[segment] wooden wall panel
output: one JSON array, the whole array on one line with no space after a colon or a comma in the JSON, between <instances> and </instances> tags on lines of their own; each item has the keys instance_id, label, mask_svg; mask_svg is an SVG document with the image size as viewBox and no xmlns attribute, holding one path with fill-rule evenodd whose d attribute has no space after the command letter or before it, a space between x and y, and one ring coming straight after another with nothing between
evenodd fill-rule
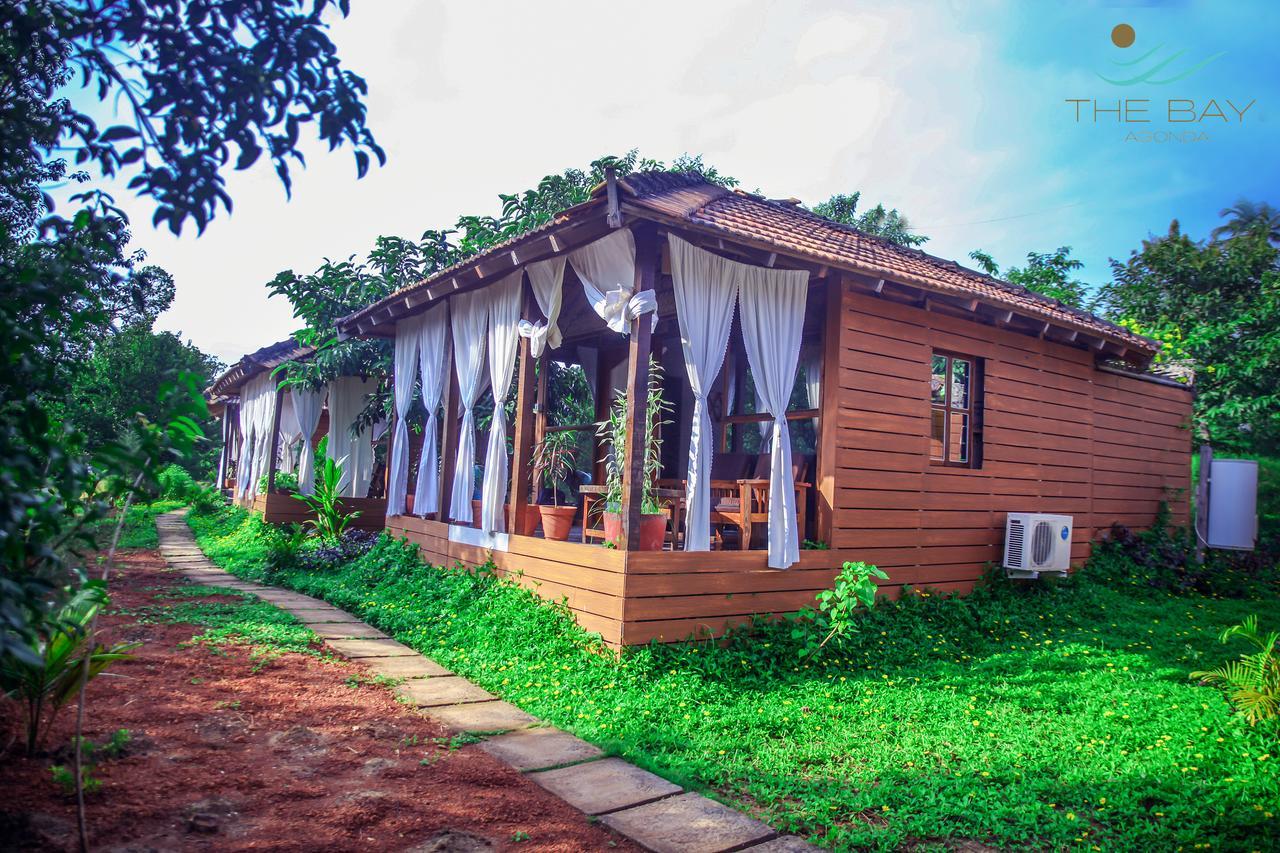
<instances>
[{"instance_id":1,"label":"wooden wall panel","mask_svg":"<svg viewBox=\"0 0 1280 853\"><path fill-rule=\"evenodd\" d=\"M1117 522L1140 528L1152 524L1159 502L1169 500L1175 523L1186 524L1190 475L1189 391L1096 369L1093 352L846 290L839 300L838 358L828 367L840 392L839 413L824 424L836 449L830 550L802 550L800 563L788 570L769 570L764 551L696 553L627 552L513 536L509 553L495 553L448 541L444 524L395 516L387 529L418 544L424 558L442 565L476 565L491 558L500 571L543 597L565 601L585 628L599 632L612 647L715 635L760 613L790 612L813 604L815 593L829 587L842 561L863 560L883 567L891 578L882 591L896 598L906 586L928 586L942 592L967 592L1002 552L1005 513L1012 511L1053 512L1074 516L1073 562L1087 560L1092 542ZM930 351L935 347L983 358L985 381L983 464L980 469L935 466L928 459Z\"/></svg>"}]
</instances>

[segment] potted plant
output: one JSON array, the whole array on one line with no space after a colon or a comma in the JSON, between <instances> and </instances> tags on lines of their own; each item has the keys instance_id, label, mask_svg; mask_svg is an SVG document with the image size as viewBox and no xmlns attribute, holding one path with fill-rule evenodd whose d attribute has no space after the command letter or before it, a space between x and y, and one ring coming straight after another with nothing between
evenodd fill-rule
<instances>
[{"instance_id":1,"label":"potted plant","mask_svg":"<svg viewBox=\"0 0 1280 853\"><path fill-rule=\"evenodd\" d=\"M538 509L545 538L560 541L567 541L577 506L572 503L564 505L558 503L562 488L566 487L577 458L576 437L574 433L566 431L548 433L536 447L533 456L533 466L535 474L535 481L540 480L545 487L551 491L551 504L539 504Z\"/></svg>"},{"instance_id":2,"label":"potted plant","mask_svg":"<svg viewBox=\"0 0 1280 853\"><path fill-rule=\"evenodd\" d=\"M640 550L662 550L668 516L655 494L655 486L661 463L660 455L661 449L660 427L668 423L662 416L671 409L662 394L662 368L651 356L649 366L648 398L643 456L641 501ZM606 491L603 522L606 542L617 544L621 538L622 525L621 514L623 481L626 468L626 429L627 397L625 391L615 399L610 409L609 418L598 425L597 432L605 446Z\"/></svg>"}]
</instances>

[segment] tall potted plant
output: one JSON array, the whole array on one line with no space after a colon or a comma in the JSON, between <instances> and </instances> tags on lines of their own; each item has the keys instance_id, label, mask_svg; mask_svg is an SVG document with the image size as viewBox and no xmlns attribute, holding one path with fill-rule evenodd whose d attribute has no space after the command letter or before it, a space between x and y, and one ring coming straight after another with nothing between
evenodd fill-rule
<instances>
[{"instance_id":1,"label":"tall potted plant","mask_svg":"<svg viewBox=\"0 0 1280 853\"><path fill-rule=\"evenodd\" d=\"M662 504L656 497L655 486L661 464L661 448L660 427L668 423L662 416L672 408L663 397L661 366L651 356L649 366L648 399L645 415L645 441L643 451L641 502L640 550L661 550L665 536L667 515ZM627 396L624 392L615 399L610 409L609 418L598 425L597 432L606 448L604 462L606 474L605 512L603 520L606 541L616 543L620 540L622 527L621 512L624 472L627 468L626 439Z\"/></svg>"},{"instance_id":2,"label":"tall potted plant","mask_svg":"<svg viewBox=\"0 0 1280 853\"><path fill-rule=\"evenodd\" d=\"M571 431L549 432L535 449L532 461L535 475L551 493L551 504L539 504L538 508L545 538L560 541L567 541L577 506L572 503L565 505L559 503L562 488L566 485L577 459L576 436Z\"/></svg>"}]
</instances>

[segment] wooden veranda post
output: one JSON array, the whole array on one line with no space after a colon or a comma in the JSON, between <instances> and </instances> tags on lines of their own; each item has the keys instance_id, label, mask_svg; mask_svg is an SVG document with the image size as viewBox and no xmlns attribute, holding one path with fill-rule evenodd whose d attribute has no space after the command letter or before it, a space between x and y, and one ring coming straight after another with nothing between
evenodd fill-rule
<instances>
[{"instance_id":1,"label":"wooden veranda post","mask_svg":"<svg viewBox=\"0 0 1280 853\"><path fill-rule=\"evenodd\" d=\"M521 520L528 509L532 475L531 467L534 421L533 404L537 394L535 383L535 360L531 354L531 339L521 336L519 340L519 357L517 369L517 403L514 427L512 432L513 448L509 504L511 509L508 532L519 532L522 528ZM532 289L526 278L523 284L523 296L522 319L531 320Z\"/></svg>"},{"instance_id":2,"label":"wooden veranda post","mask_svg":"<svg viewBox=\"0 0 1280 853\"><path fill-rule=\"evenodd\" d=\"M448 524L450 520L452 482L456 464L459 424L456 411L459 392L453 360L453 351L452 334L447 336L445 347L445 363L448 374L448 378L444 385L441 404L442 439L440 445L440 464L437 520Z\"/></svg>"},{"instance_id":3,"label":"wooden veranda post","mask_svg":"<svg viewBox=\"0 0 1280 853\"><path fill-rule=\"evenodd\" d=\"M622 550L635 551L640 547L644 466L644 452L646 439L649 373L652 319L645 313L633 321L630 334L627 373L625 386L627 401L625 450L627 463L623 470L621 517L622 540L617 546ZM642 223L633 229L636 248L634 294L654 289L659 259L659 245L656 227Z\"/></svg>"},{"instance_id":4,"label":"wooden veranda post","mask_svg":"<svg viewBox=\"0 0 1280 853\"><path fill-rule=\"evenodd\" d=\"M816 536L832 546L834 534L835 480L837 447L836 442L839 394L839 361L843 315L843 279L841 274L833 271L826 278L826 312L822 346L822 365L818 427L817 482L816 506L818 518Z\"/></svg>"},{"instance_id":5,"label":"wooden veranda post","mask_svg":"<svg viewBox=\"0 0 1280 853\"><path fill-rule=\"evenodd\" d=\"M268 460L267 487L265 494L276 492L276 485L275 474L277 470L277 457L279 452L281 412L284 395L286 391L284 387L277 387L275 406L272 429L272 435Z\"/></svg>"}]
</instances>

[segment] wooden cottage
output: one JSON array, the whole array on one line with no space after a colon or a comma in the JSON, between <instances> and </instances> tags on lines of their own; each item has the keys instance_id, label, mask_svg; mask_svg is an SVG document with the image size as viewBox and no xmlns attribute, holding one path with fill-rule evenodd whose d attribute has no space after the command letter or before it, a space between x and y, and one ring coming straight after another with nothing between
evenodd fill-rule
<instances>
[{"instance_id":1,"label":"wooden cottage","mask_svg":"<svg viewBox=\"0 0 1280 853\"><path fill-rule=\"evenodd\" d=\"M319 391L283 386L273 372L284 363L310 357L314 349L289 339L246 355L215 379L205 393L211 412L221 418L222 449L219 457L217 484L236 504L262 513L266 521L277 523L302 522L312 515L304 503L295 499L291 492L277 487L277 472L296 473L300 491L309 494L314 490L315 450L326 435L331 457L344 461L343 504L348 511L361 513L351 524L361 529L380 530L384 527L386 502L382 494L382 479L375 475L375 438L368 429L353 435L352 422L363 409L371 382L357 377L341 377Z\"/></svg>"},{"instance_id":2,"label":"wooden cottage","mask_svg":"<svg viewBox=\"0 0 1280 853\"><path fill-rule=\"evenodd\" d=\"M1144 528L1167 500L1178 524L1188 519L1191 391L1147 371L1158 345L1091 314L946 261L814 216L797 205L722 188L691 174L639 173L609 183L552 221L342 319L339 334L396 339L396 421L389 473L387 530L419 544L423 558L439 565L492 563L544 597L566 601L582 625L614 647L716 634L754 614L793 611L810 604L847 559L874 563L888 572L890 593L909 584L965 592L1002 553L1006 512L1046 512L1073 516L1072 559L1078 562L1114 523ZM568 432L579 451L573 473L556 491L577 507L567 542L549 538L531 503L551 497L531 463L540 441ZM662 368L658 392L669 411L648 421L650 362ZM644 497L662 507L659 538L642 536ZM645 474L646 433L651 422L662 439ZM614 412L615 441L603 445L595 424ZM606 475L620 459L621 486Z\"/></svg>"}]
</instances>

